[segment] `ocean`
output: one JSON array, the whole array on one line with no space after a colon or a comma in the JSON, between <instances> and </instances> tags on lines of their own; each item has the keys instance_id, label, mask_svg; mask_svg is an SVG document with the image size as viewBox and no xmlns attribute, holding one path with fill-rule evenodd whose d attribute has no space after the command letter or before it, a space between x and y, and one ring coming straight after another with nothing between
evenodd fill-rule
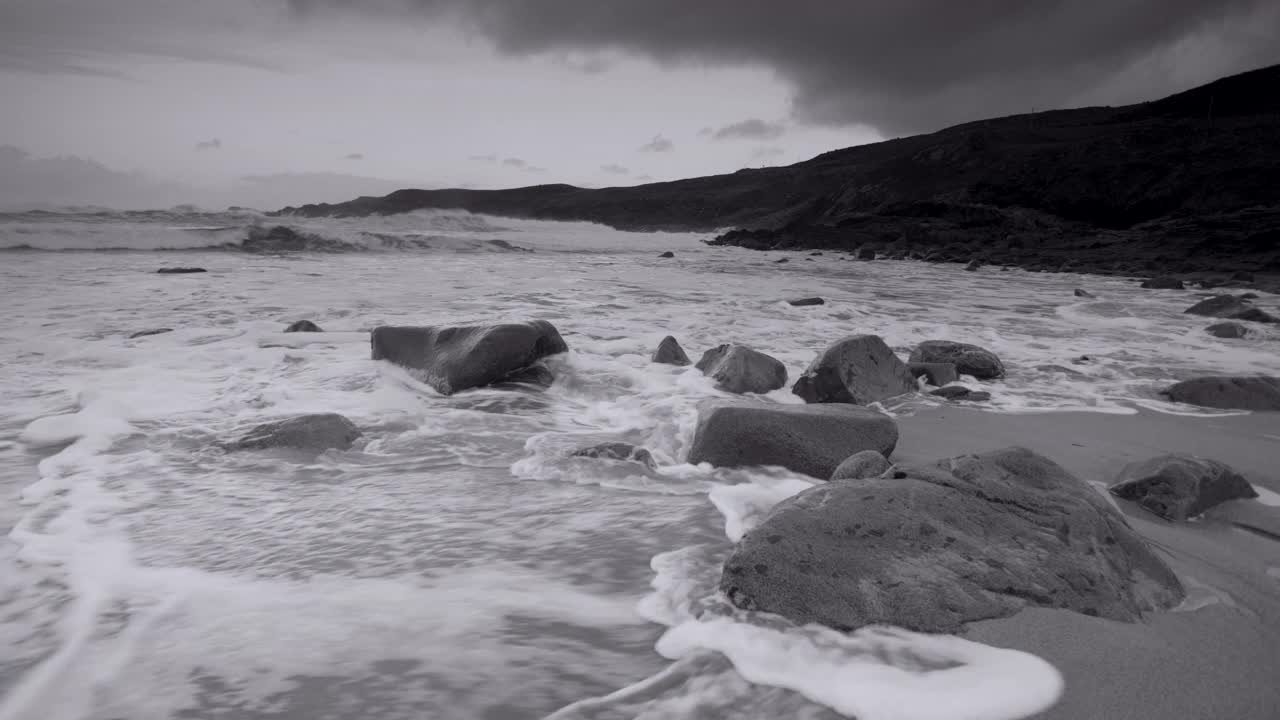
<instances>
[{"instance_id":1,"label":"ocean","mask_svg":"<svg viewBox=\"0 0 1280 720\"><path fill-rule=\"evenodd\" d=\"M793 381L821 347L850 334L877 333L904 358L918 341L950 338L996 351L1010 372L1003 381L965 383L992 393L987 412L1009 414L1057 412L1223 414L1164 402L1156 392L1174 381L1202 374L1277 374L1280 332L1228 341L1204 333L1205 318L1182 314L1199 292L1142 289L1131 279L849 258L841 253L759 252L703 245L710 234L626 233L591 224L525 221L452 212L421 212L382 218L308 219L179 209L151 212L74 211L0 214L0 533L0 720L224 718L829 718L1014 718L1051 704L1062 688L1059 673L1040 657L957 638L873 627L848 635L734 610L715 593L721 564L735 541L774 504L814 482L780 469L713 469L684 462L700 400L722 394L699 371L648 362L660 338L671 333L695 358L721 342L743 343L781 359ZM400 368L371 360L368 332L379 325L450 325L529 319L554 322L571 349L551 362L557 381L544 392L477 390L444 397ZM257 423L305 412L341 412L365 433L351 450L310 456L292 451L227 452L221 445ZM604 441L628 441L650 449L659 466L569 457L572 450ZM250 252L276 225L288 226L303 245L291 252ZM882 411L905 416L944 402L921 394L889 403ZM317 322L325 333L282 333L301 318ZM158 268L202 266L207 273L167 276ZM788 298L824 297L824 306L792 307ZM768 398L800 403L785 387Z\"/></svg>"}]
</instances>

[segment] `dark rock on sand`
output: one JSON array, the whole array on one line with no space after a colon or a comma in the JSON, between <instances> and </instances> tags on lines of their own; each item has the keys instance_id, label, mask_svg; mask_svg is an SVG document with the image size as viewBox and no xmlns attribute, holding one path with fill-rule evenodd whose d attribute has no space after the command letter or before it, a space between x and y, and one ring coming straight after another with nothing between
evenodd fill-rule
<instances>
[{"instance_id":1,"label":"dark rock on sand","mask_svg":"<svg viewBox=\"0 0 1280 720\"><path fill-rule=\"evenodd\" d=\"M749 401L712 399L699 404L699 420L687 461L695 464L705 462L717 467L780 466L820 479L827 479L844 460L863 450L875 450L886 457L892 454L898 439L897 426L890 417L863 407L847 404L789 405Z\"/></svg>"},{"instance_id":2,"label":"dark rock on sand","mask_svg":"<svg viewBox=\"0 0 1280 720\"><path fill-rule=\"evenodd\" d=\"M865 450L851 456L842 462L831 475L830 480L861 479L877 477L890 469L892 465L882 454L875 450Z\"/></svg>"},{"instance_id":3,"label":"dark rock on sand","mask_svg":"<svg viewBox=\"0 0 1280 720\"><path fill-rule=\"evenodd\" d=\"M132 333L129 337L129 339L133 339L172 332L172 328L159 328L155 329L144 330Z\"/></svg>"},{"instance_id":4,"label":"dark rock on sand","mask_svg":"<svg viewBox=\"0 0 1280 720\"><path fill-rule=\"evenodd\" d=\"M696 365L698 369L715 380L719 389L734 393L766 393L784 386L787 379L787 372L784 365L775 358L742 345L723 344L705 352Z\"/></svg>"},{"instance_id":5,"label":"dark rock on sand","mask_svg":"<svg viewBox=\"0 0 1280 720\"><path fill-rule=\"evenodd\" d=\"M1247 327L1238 322L1232 321L1217 323L1206 327L1206 332L1216 337L1222 338L1235 339L1244 338L1249 332Z\"/></svg>"},{"instance_id":6,"label":"dark rock on sand","mask_svg":"<svg viewBox=\"0 0 1280 720\"><path fill-rule=\"evenodd\" d=\"M787 301L790 305L800 307L804 306L825 305L825 300L820 297L810 297L808 298L802 298L789 300Z\"/></svg>"},{"instance_id":7,"label":"dark rock on sand","mask_svg":"<svg viewBox=\"0 0 1280 720\"><path fill-rule=\"evenodd\" d=\"M1008 616L1029 605L1064 609L1118 621L1137 621L1144 612L1172 607L1185 596L1177 577L1100 494L1053 462L1023 448L1011 448L898 469L893 476L825 483L782 502L739 542L724 566L720 588L739 608L777 613L799 623L818 622L844 631L872 624L889 624L917 631L950 633L973 621Z\"/></svg>"},{"instance_id":8,"label":"dark rock on sand","mask_svg":"<svg viewBox=\"0 0 1280 720\"><path fill-rule=\"evenodd\" d=\"M867 261L876 260L877 254L875 250L871 248L864 248L866 247L858 249L857 259Z\"/></svg>"},{"instance_id":9,"label":"dark rock on sand","mask_svg":"<svg viewBox=\"0 0 1280 720\"><path fill-rule=\"evenodd\" d=\"M976 345L947 341L936 340L922 342L911 353L909 360L916 363L953 363L959 373L973 376L978 379L994 379L1003 377L1005 370L1001 360L993 353Z\"/></svg>"},{"instance_id":10,"label":"dark rock on sand","mask_svg":"<svg viewBox=\"0 0 1280 720\"><path fill-rule=\"evenodd\" d=\"M866 404L913 392L917 389L914 375L878 335L857 335L842 339L825 348L810 364L792 388L792 392L809 403L843 403Z\"/></svg>"},{"instance_id":11,"label":"dark rock on sand","mask_svg":"<svg viewBox=\"0 0 1280 720\"><path fill-rule=\"evenodd\" d=\"M1218 461L1180 454L1172 454L1130 464L1122 469L1117 480L1109 489L1113 495L1136 503L1166 520L1184 521L1228 500L1254 498L1259 495L1244 478L1230 467Z\"/></svg>"},{"instance_id":12,"label":"dark rock on sand","mask_svg":"<svg viewBox=\"0 0 1280 720\"><path fill-rule=\"evenodd\" d=\"M910 362L906 365L914 377L918 378L924 376L929 385L940 387L959 380L959 375L955 365L951 363L923 362Z\"/></svg>"},{"instance_id":13,"label":"dark rock on sand","mask_svg":"<svg viewBox=\"0 0 1280 720\"><path fill-rule=\"evenodd\" d=\"M1266 411L1280 411L1280 378L1264 376L1208 376L1180 382L1161 392L1173 401L1214 408Z\"/></svg>"},{"instance_id":14,"label":"dark rock on sand","mask_svg":"<svg viewBox=\"0 0 1280 720\"><path fill-rule=\"evenodd\" d=\"M591 458L624 461L634 461L651 468L656 467L656 462L650 452L644 448L621 442L608 442L577 450L572 453L572 457Z\"/></svg>"},{"instance_id":15,"label":"dark rock on sand","mask_svg":"<svg viewBox=\"0 0 1280 720\"><path fill-rule=\"evenodd\" d=\"M1141 283L1141 287L1147 289L1186 289L1182 280L1172 277L1163 276L1149 279Z\"/></svg>"},{"instance_id":16,"label":"dark rock on sand","mask_svg":"<svg viewBox=\"0 0 1280 720\"><path fill-rule=\"evenodd\" d=\"M990 400L991 396L989 392L981 391L974 391L966 387L962 386L951 385L930 391L930 395L938 396L950 401L970 401L974 402Z\"/></svg>"},{"instance_id":17,"label":"dark rock on sand","mask_svg":"<svg viewBox=\"0 0 1280 720\"><path fill-rule=\"evenodd\" d=\"M172 267L170 268L162 268L155 271L159 274L181 274L204 273L208 271L205 268L197 267Z\"/></svg>"},{"instance_id":18,"label":"dark rock on sand","mask_svg":"<svg viewBox=\"0 0 1280 720\"><path fill-rule=\"evenodd\" d=\"M1091 299L1096 297L1094 295L1085 290L1077 288L1073 292L1075 297Z\"/></svg>"},{"instance_id":19,"label":"dark rock on sand","mask_svg":"<svg viewBox=\"0 0 1280 720\"><path fill-rule=\"evenodd\" d=\"M670 251L666 251L658 256L660 258L675 258L674 253Z\"/></svg>"},{"instance_id":20,"label":"dark rock on sand","mask_svg":"<svg viewBox=\"0 0 1280 720\"><path fill-rule=\"evenodd\" d=\"M669 335L663 338L652 356L651 361L655 363L667 364L679 366L686 366L691 364L691 360L675 338Z\"/></svg>"},{"instance_id":21,"label":"dark rock on sand","mask_svg":"<svg viewBox=\"0 0 1280 720\"><path fill-rule=\"evenodd\" d=\"M319 326L310 320L300 320L289 325L284 331L285 333L300 332L324 332Z\"/></svg>"},{"instance_id":22,"label":"dark rock on sand","mask_svg":"<svg viewBox=\"0 0 1280 720\"><path fill-rule=\"evenodd\" d=\"M359 429L346 417L333 413L303 415L255 426L243 437L233 445L233 449L264 449L280 447L319 451L330 449L347 450L361 435Z\"/></svg>"},{"instance_id":23,"label":"dark rock on sand","mask_svg":"<svg viewBox=\"0 0 1280 720\"><path fill-rule=\"evenodd\" d=\"M1280 319L1254 306L1245 299L1241 297L1230 295L1218 295L1206 299L1186 309L1183 313L1212 317L1267 323L1280 323Z\"/></svg>"},{"instance_id":24,"label":"dark rock on sand","mask_svg":"<svg viewBox=\"0 0 1280 720\"><path fill-rule=\"evenodd\" d=\"M372 356L374 360L385 359L409 369L439 392L447 395L471 388L509 382L529 382L531 378L545 378L551 374L544 369L520 374L544 358L568 351L567 346L555 327L547 321L537 320L527 322L484 325L441 327L382 326L374 329L371 336Z\"/></svg>"}]
</instances>

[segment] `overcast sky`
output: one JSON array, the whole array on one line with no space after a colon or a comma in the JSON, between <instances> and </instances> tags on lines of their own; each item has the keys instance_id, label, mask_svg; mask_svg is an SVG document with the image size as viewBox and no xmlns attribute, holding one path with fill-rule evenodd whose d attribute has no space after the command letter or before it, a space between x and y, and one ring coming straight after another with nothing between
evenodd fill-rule
<instances>
[{"instance_id":1,"label":"overcast sky","mask_svg":"<svg viewBox=\"0 0 1280 720\"><path fill-rule=\"evenodd\" d=\"M67 202L168 203L179 197L209 205L230 201L264 207L307 200L334 200L402 185L499 187L558 182L595 186L629 184L795 162L830 149L939 128L975 118L1082 104L1118 104L1154 98L1227 74L1280 61L1280 3L1273 0L948 1L703 0L0 0L0 147L0 207L37 191Z\"/></svg>"}]
</instances>

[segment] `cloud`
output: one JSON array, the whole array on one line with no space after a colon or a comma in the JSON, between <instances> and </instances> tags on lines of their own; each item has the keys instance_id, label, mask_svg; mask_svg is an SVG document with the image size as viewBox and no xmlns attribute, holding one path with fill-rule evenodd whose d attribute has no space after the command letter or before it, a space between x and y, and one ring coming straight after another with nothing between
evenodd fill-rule
<instances>
[{"instance_id":1,"label":"cloud","mask_svg":"<svg viewBox=\"0 0 1280 720\"><path fill-rule=\"evenodd\" d=\"M1214 77L1280 61L1280 4L1272 0L1126 0L1119 2L901 0L897 2L838 2L831 0L701 0L542 0L287 0L295 10L410 8L434 20L451 22L490 41L499 52L516 57L549 52L612 52L672 63L765 67L793 86L793 113L800 121L840 125L867 124L889 134L936 128L967 120L1082 102L1102 94L1127 103L1159 97ZM1134 66L1163 68L1163 72L1130 72Z\"/></svg>"},{"instance_id":2,"label":"cloud","mask_svg":"<svg viewBox=\"0 0 1280 720\"><path fill-rule=\"evenodd\" d=\"M519 158L507 157L501 163L505 166L520 168L526 167L527 163L523 160Z\"/></svg>"},{"instance_id":3,"label":"cloud","mask_svg":"<svg viewBox=\"0 0 1280 720\"><path fill-rule=\"evenodd\" d=\"M759 140L771 140L779 138L787 131L783 124L767 122L757 118L751 118L715 129L710 135L714 140L740 139Z\"/></svg>"},{"instance_id":4,"label":"cloud","mask_svg":"<svg viewBox=\"0 0 1280 720\"><path fill-rule=\"evenodd\" d=\"M655 136L652 140L639 148L640 152L671 152L674 148L674 143L660 134Z\"/></svg>"},{"instance_id":5,"label":"cloud","mask_svg":"<svg viewBox=\"0 0 1280 720\"><path fill-rule=\"evenodd\" d=\"M786 152L783 148L774 146L763 146L755 149L752 153L752 157L760 159L775 158L782 155Z\"/></svg>"},{"instance_id":6,"label":"cloud","mask_svg":"<svg viewBox=\"0 0 1280 720\"><path fill-rule=\"evenodd\" d=\"M198 142L195 146L196 151L210 150L217 150L222 148L222 144L221 140L217 138L212 138L214 139Z\"/></svg>"},{"instance_id":7,"label":"cloud","mask_svg":"<svg viewBox=\"0 0 1280 720\"><path fill-rule=\"evenodd\" d=\"M363 153L349 153L343 157L348 160L363 160L365 156Z\"/></svg>"},{"instance_id":8,"label":"cloud","mask_svg":"<svg viewBox=\"0 0 1280 720\"><path fill-rule=\"evenodd\" d=\"M630 173L629 169L623 166L616 164L608 164L600 166L600 169L604 172L611 174L622 175L626 175Z\"/></svg>"}]
</instances>

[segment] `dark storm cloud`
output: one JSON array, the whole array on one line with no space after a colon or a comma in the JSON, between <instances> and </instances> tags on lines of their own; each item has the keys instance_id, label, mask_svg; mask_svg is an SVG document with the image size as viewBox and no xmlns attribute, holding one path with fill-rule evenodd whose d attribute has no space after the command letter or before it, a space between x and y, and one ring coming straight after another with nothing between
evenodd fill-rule
<instances>
[{"instance_id":1,"label":"dark storm cloud","mask_svg":"<svg viewBox=\"0 0 1280 720\"><path fill-rule=\"evenodd\" d=\"M626 175L630 173L629 169L623 166L616 164L607 164L600 167L603 172L620 175Z\"/></svg>"},{"instance_id":2,"label":"dark storm cloud","mask_svg":"<svg viewBox=\"0 0 1280 720\"><path fill-rule=\"evenodd\" d=\"M640 147L640 152L668 152L674 150L674 145L672 141L660 135L656 135L651 141Z\"/></svg>"},{"instance_id":3,"label":"dark storm cloud","mask_svg":"<svg viewBox=\"0 0 1280 720\"><path fill-rule=\"evenodd\" d=\"M1062 0L847 0L541 0L282 0L297 10L412 8L433 18L451 20L494 43L500 52L512 55L571 50L624 52L667 62L693 61L771 68L795 87L794 112L801 121L842 124L867 123L889 133L930 128L974 118L1051 107L1096 97L1128 102L1156 97L1218 75L1280 61L1280 5L1273 0L1128 0L1069 2Z\"/></svg>"},{"instance_id":4,"label":"dark storm cloud","mask_svg":"<svg viewBox=\"0 0 1280 720\"><path fill-rule=\"evenodd\" d=\"M722 127L710 133L711 137L716 140L737 139L760 140L773 140L782 136L786 129L781 123L773 123L764 121L757 118L752 118Z\"/></svg>"},{"instance_id":5,"label":"dark storm cloud","mask_svg":"<svg viewBox=\"0 0 1280 720\"><path fill-rule=\"evenodd\" d=\"M221 139L214 138L213 139L196 143L195 149L200 151L207 150L214 150L221 149L222 145Z\"/></svg>"}]
</instances>

